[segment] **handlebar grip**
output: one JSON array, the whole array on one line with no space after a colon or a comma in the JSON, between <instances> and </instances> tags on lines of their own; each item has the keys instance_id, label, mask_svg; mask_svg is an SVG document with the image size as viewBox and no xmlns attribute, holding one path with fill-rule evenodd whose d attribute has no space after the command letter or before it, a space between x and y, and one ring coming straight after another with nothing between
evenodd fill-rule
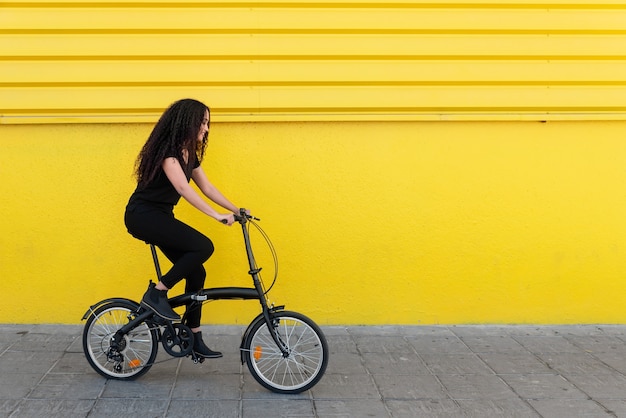
<instances>
[{"instance_id":1,"label":"handlebar grip","mask_svg":"<svg viewBox=\"0 0 626 418\"><path fill-rule=\"evenodd\" d=\"M260 219L249 214L247 209L243 208L240 208L240 213L239 215L235 214L235 220L238 221L245 218L246 219L260 221Z\"/></svg>"}]
</instances>

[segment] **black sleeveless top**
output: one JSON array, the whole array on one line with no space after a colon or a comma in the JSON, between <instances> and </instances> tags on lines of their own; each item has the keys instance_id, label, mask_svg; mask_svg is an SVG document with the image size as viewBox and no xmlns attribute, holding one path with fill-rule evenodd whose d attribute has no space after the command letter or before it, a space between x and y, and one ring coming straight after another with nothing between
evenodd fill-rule
<instances>
[{"instance_id":1,"label":"black sleeveless top","mask_svg":"<svg viewBox=\"0 0 626 418\"><path fill-rule=\"evenodd\" d=\"M131 210L146 205L169 212L173 211L174 206L178 203L181 197L167 177L163 169L160 168L156 176L149 184L140 187L139 184L131 196L127 205L127 210ZM190 181L192 170L200 166L197 158L191 170L184 170L188 182Z\"/></svg>"}]
</instances>

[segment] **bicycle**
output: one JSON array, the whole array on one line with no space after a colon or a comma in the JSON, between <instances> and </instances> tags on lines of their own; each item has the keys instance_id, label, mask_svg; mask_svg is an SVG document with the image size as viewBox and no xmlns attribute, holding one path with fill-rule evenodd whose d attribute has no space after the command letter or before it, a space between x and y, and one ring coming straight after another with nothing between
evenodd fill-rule
<instances>
[{"instance_id":1,"label":"bicycle","mask_svg":"<svg viewBox=\"0 0 626 418\"><path fill-rule=\"evenodd\" d=\"M240 348L241 363L246 363L251 374L260 385L276 393L297 394L312 388L322 377L327 367L329 354L327 341L319 326L311 319L301 313L285 310L284 306L270 306L266 295L276 282L277 274L277 262L276 253L268 237L256 222L260 220L247 214L244 208L234 219L241 225L253 288L239 287L206 288L196 292L191 292L169 298L169 303L173 308L188 305L187 312L193 309L201 309L204 302L219 300L256 300L260 301L261 311L249 324L242 337ZM109 379L124 380L135 379L145 374L155 363L159 342L167 353L174 357L190 357L195 364L205 361L193 352L193 334L185 322L186 312L179 323L165 320L135 301L125 298L109 298L90 306L82 319L87 321L82 335L83 350L90 366L101 375ZM260 276L261 268L257 267L250 240L249 225L254 225L265 239L271 251L275 265L274 280L266 291ZM150 245L157 276L161 279L161 271L155 245Z\"/></svg>"}]
</instances>

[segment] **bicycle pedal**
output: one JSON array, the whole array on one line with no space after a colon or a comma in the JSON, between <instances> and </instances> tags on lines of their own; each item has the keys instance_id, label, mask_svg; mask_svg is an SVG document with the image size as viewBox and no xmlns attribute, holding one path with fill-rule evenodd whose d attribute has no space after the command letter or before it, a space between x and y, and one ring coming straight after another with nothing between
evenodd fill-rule
<instances>
[{"instance_id":1,"label":"bicycle pedal","mask_svg":"<svg viewBox=\"0 0 626 418\"><path fill-rule=\"evenodd\" d=\"M205 360L205 358L197 356L194 352L191 357L194 364L202 364Z\"/></svg>"}]
</instances>

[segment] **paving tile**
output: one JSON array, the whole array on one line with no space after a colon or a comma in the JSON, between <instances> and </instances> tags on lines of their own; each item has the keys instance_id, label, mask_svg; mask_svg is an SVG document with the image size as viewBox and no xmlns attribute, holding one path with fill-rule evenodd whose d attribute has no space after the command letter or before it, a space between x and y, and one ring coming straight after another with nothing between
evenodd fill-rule
<instances>
[{"instance_id":1,"label":"paving tile","mask_svg":"<svg viewBox=\"0 0 626 418\"><path fill-rule=\"evenodd\" d=\"M333 374L367 374L367 370L365 366L361 355L353 353L336 353L329 357L329 361L326 373ZM386 354L373 353L372 355L379 357Z\"/></svg>"},{"instance_id":2,"label":"paving tile","mask_svg":"<svg viewBox=\"0 0 626 418\"><path fill-rule=\"evenodd\" d=\"M387 353L391 352L398 353L409 353L413 352L410 344L406 341L404 337L398 336L391 336L387 337L381 336L355 336L355 342L360 353Z\"/></svg>"},{"instance_id":3,"label":"paving tile","mask_svg":"<svg viewBox=\"0 0 626 418\"><path fill-rule=\"evenodd\" d=\"M579 353L583 351L570 342L565 338L561 336L515 336L514 339L532 353Z\"/></svg>"},{"instance_id":4,"label":"paving tile","mask_svg":"<svg viewBox=\"0 0 626 418\"><path fill-rule=\"evenodd\" d=\"M90 374L93 370L89 364L82 350L80 353L74 353L66 352L62 354L60 359L54 365L50 371L50 373L59 373L82 374Z\"/></svg>"},{"instance_id":5,"label":"paving tile","mask_svg":"<svg viewBox=\"0 0 626 418\"><path fill-rule=\"evenodd\" d=\"M28 396L31 399L68 399L72 400L83 399L97 399L102 392L106 381L96 376L91 375L69 374L47 374Z\"/></svg>"},{"instance_id":6,"label":"paving tile","mask_svg":"<svg viewBox=\"0 0 626 418\"><path fill-rule=\"evenodd\" d=\"M422 354L421 356L429 370L436 375L447 374L472 374L493 375L493 371L477 355L472 353L466 354L432 354Z\"/></svg>"},{"instance_id":7,"label":"paving tile","mask_svg":"<svg viewBox=\"0 0 626 418\"><path fill-rule=\"evenodd\" d=\"M405 326L401 327L401 335L408 337L440 336L447 336L451 337L454 336L454 332L447 326L425 326Z\"/></svg>"},{"instance_id":8,"label":"paving tile","mask_svg":"<svg viewBox=\"0 0 626 418\"><path fill-rule=\"evenodd\" d=\"M419 375L415 376L409 375L374 375L374 379L382 395L385 400L392 399L449 399L449 397L444 389L434 376L428 375Z\"/></svg>"},{"instance_id":9,"label":"paving tile","mask_svg":"<svg viewBox=\"0 0 626 418\"><path fill-rule=\"evenodd\" d=\"M573 374L564 377L592 398L597 400L608 399L624 399L626 396L626 376L616 373L612 374L599 374L601 375L588 374L584 375L580 374Z\"/></svg>"},{"instance_id":10,"label":"paving tile","mask_svg":"<svg viewBox=\"0 0 626 418\"><path fill-rule=\"evenodd\" d=\"M19 337L29 332L36 327L36 325L30 324L0 324L0 341L15 340L16 336Z\"/></svg>"},{"instance_id":11,"label":"paving tile","mask_svg":"<svg viewBox=\"0 0 626 418\"><path fill-rule=\"evenodd\" d=\"M246 370L242 375L243 385L240 391L241 395L241 399L248 400L252 400L283 399L287 398L292 399L311 399L311 394L306 391L299 394L284 395L276 393L264 387L254 379L254 377ZM327 374L321 379L323 380L314 387L317 388L321 386L327 379Z\"/></svg>"},{"instance_id":12,"label":"paving tile","mask_svg":"<svg viewBox=\"0 0 626 418\"><path fill-rule=\"evenodd\" d=\"M626 354L619 352L612 351L610 352L599 352L592 355L608 367L622 374L626 374Z\"/></svg>"},{"instance_id":13,"label":"paving tile","mask_svg":"<svg viewBox=\"0 0 626 418\"><path fill-rule=\"evenodd\" d=\"M510 418L537 418L542 417L529 404L519 399L512 398L497 400L490 399L468 400L457 400L463 412L462 417L481 418L503 417ZM556 418L566 417L566 415L554 415L545 417Z\"/></svg>"},{"instance_id":14,"label":"paving tile","mask_svg":"<svg viewBox=\"0 0 626 418\"><path fill-rule=\"evenodd\" d=\"M367 400L364 399L360 400L315 400L314 403L316 417L323 418L349 418L356 417L360 418L373 417L375 418L388 417L389 414L382 400Z\"/></svg>"},{"instance_id":15,"label":"paving tile","mask_svg":"<svg viewBox=\"0 0 626 418\"><path fill-rule=\"evenodd\" d=\"M612 369L600 361L588 354L584 353L552 353L548 354L538 354L548 365L556 371L563 374L610 374L615 372Z\"/></svg>"},{"instance_id":16,"label":"paving tile","mask_svg":"<svg viewBox=\"0 0 626 418\"><path fill-rule=\"evenodd\" d=\"M626 399L602 399L600 400L596 400L599 404L603 406L608 412L613 414L618 417L626 417Z\"/></svg>"},{"instance_id":17,"label":"paving tile","mask_svg":"<svg viewBox=\"0 0 626 418\"><path fill-rule=\"evenodd\" d=\"M107 380L90 368L82 352L82 326L44 325L0 325L0 418L37 417L41 416L98 417L118 416L163 417L201 416L227 418L288 416L333 418L342 417L507 417L626 416L626 325L532 326L481 325L477 326L324 326L331 352L327 373L313 389L295 395L274 393L257 382L240 360L239 343L246 326L207 326L203 328L211 346L224 352L223 358L195 364L188 358L171 358L160 346L156 364L144 376L132 381Z\"/></svg>"},{"instance_id":18,"label":"paving tile","mask_svg":"<svg viewBox=\"0 0 626 418\"><path fill-rule=\"evenodd\" d=\"M322 331L327 338L332 337L332 338L340 336L351 336L350 329L354 329L358 327L336 326L321 326Z\"/></svg>"},{"instance_id":19,"label":"paving tile","mask_svg":"<svg viewBox=\"0 0 626 418\"><path fill-rule=\"evenodd\" d=\"M173 400L164 416L168 418L187 418L192 417L215 418L235 418L240 417L241 408L239 400L197 400L193 401L185 400Z\"/></svg>"},{"instance_id":20,"label":"paving tile","mask_svg":"<svg viewBox=\"0 0 626 418\"><path fill-rule=\"evenodd\" d=\"M539 374L525 375L517 374L515 375L499 375L505 382L512 387L517 394L524 399L586 399L589 397L561 376L554 374Z\"/></svg>"},{"instance_id":21,"label":"paving tile","mask_svg":"<svg viewBox=\"0 0 626 418\"><path fill-rule=\"evenodd\" d=\"M222 352L225 354L232 354L239 355L241 343L241 335L229 335L217 334L209 332L203 332L203 339L207 346L216 351Z\"/></svg>"},{"instance_id":22,"label":"paving tile","mask_svg":"<svg viewBox=\"0 0 626 418\"><path fill-rule=\"evenodd\" d=\"M599 330L601 335L617 336L626 341L626 326L622 325L599 325L592 327ZM596 335L592 331L591 326L582 327L581 332L577 335L587 336Z\"/></svg>"},{"instance_id":23,"label":"paving tile","mask_svg":"<svg viewBox=\"0 0 626 418\"><path fill-rule=\"evenodd\" d=\"M315 417L314 409L312 400L292 399L282 399L278 400L243 400L243 411L242 418L256 418L279 417L283 418L292 417Z\"/></svg>"},{"instance_id":24,"label":"paving tile","mask_svg":"<svg viewBox=\"0 0 626 418\"><path fill-rule=\"evenodd\" d=\"M454 325L447 328L455 335L459 337L478 337L497 336L495 337L503 336L507 336L508 332L511 327L507 326L499 325Z\"/></svg>"},{"instance_id":25,"label":"paving tile","mask_svg":"<svg viewBox=\"0 0 626 418\"><path fill-rule=\"evenodd\" d=\"M610 328L613 326L597 325L574 325L556 326L552 326L546 325L544 328L553 330L557 335L561 335L567 338L571 336L585 336L589 337L596 336L608 335L606 332L607 327ZM623 325L619 327L623 329Z\"/></svg>"},{"instance_id":26,"label":"paving tile","mask_svg":"<svg viewBox=\"0 0 626 418\"><path fill-rule=\"evenodd\" d=\"M334 399L352 400L355 399L380 399L380 394L371 377L367 375L355 375L326 374L317 385L312 388L311 392L314 398L323 400Z\"/></svg>"},{"instance_id":27,"label":"paving tile","mask_svg":"<svg viewBox=\"0 0 626 418\"><path fill-rule=\"evenodd\" d=\"M173 376L168 378L157 378L150 376L151 370L147 375L137 380L126 381L101 379L107 383L101 396L103 398L116 398L139 399L165 399L169 398L171 392L174 384L175 379Z\"/></svg>"},{"instance_id":28,"label":"paving tile","mask_svg":"<svg viewBox=\"0 0 626 418\"><path fill-rule=\"evenodd\" d=\"M39 382L42 379L43 375L38 373L20 373L18 374L3 374L0 378L0 399L21 399L27 396L31 391Z\"/></svg>"},{"instance_id":29,"label":"paving tile","mask_svg":"<svg viewBox=\"0 0 626 418\"><path fill-rule=\"evenodd\" d=\"M174 386L172 396L174 398L183 400L187 399L194 400L217 400L222 399L235 400L240 398L240 388L242 385L241 376L234 374L228 374L226 375L214 375L213 378L206 378L201 380L197 379L189 379L184 377L180 377Z\"/></svg>"},{"instance_id":30,"label":"paving tile","mask_svg":"<svg viewBox=\"0 0 626 418\"><path fill-rule=\"evenodd\" d=\"M73 335L61 334L60 335L31 332L26 334L12 345L12 350L43 352L47 353L53 351L64 351L70 347L77 337Z\"/></svg>"},{"instance_id":31,"label":"paving tile","mask_svg":"<svg viewBox=\"0 0 626 418\"><path fill-rule=\"evenodd\" d=\"M187 358L174 358L170 356L162 349L160 349L154 363L148 372L139 379L140 380L156 378L157 379L170 379L174 377L181 366L181 362L191 361Z\"/></svg>"},{"instance_id":32,"label":"paving tile","mask_svg":"<svg viewBox=\"0 0 626 418\"><path fill-rule=\"evenodd\" d=\"M16 410L18 406L21 401L20 399L0 399L0 417L9 417L14 410Z\"/></svg>"},{"instance_id":33,"label":"paving tile","mask_svg":"<svg viewBox=\"0 0 626 418\"><path fill-rule=\"evenodd\" d=\"M134 399L122 398L120 399L99 399L96 403L89 415L89 418L129 417L136 417L143 418L165 416L169 402L169 399Z\"/></svg>"},{"instance_id":34,"label":"paving tile","mask_svg":"<svg viewBox=\"0 0 626 418\"><path fill-rule=\"evenodd\" d=\"M543 361L535 355L528 352L526 353L518 353L514 352L509 354L503 353L483 353L478 356L497 374L519 374L524 373L528 374L543 373L553 373L553 370L548 367L544 361Z\"/></svg>"},{"instance_id":35,"label":"paving tile","mask_svg":"<svg viewBox=\"0 0 626 418\"><path fill-rule=\"evenodd\" d=\"M385 402L393 417L396 418L414 418L418 417L422 418L437 417L459 417L463 416L463 410L455 401L444 399L412 400L398 400L392 399Z\"/></svg>"},{"instance_id":36,"label":"paving tile","mask_svg":"<svg viewBox=\"0 0 626 418\"><path fill-rule=\"evenodd\" d=\"M46 353L45 355L40 352L24 351L19 351L7 350L0 357L0 375L16 373L46 373L59 359L64 354L61 352L54 352Z\"/></svg>"},{"instance_id":37,"label":"paving tile","mask_svg":"<svg viewBox=\"0 0 626 418\"><path fill-rule=\"evenodd\" d=\"M70 344L65 351L67 352L76 353L83 353L83 346L82 337L76 337Z\"/></svg>"},{"instance_id":38,"label":"paving tile","mask_svg":"<svg viewBox=\"0 0 626 418\"><path fill-rule=\"evenodd\" d=\"M407 337L408 341L415 350L419 353L446 353L450 354L461 353L470 353L471 351L461 339L455 336L426 336L422 337Z\"/></svg>"},{"instance_id":39,"label":"paving tile","mask_svg":"<svg viewBox=\"0 0 626 418\"><path fill-rule=\"evenodd\" d=\"M341 335L339 336L334 336L330 337L326 335L329 348L329 352L332 354L341 353L358 353L357 347L353 337L348 335Z\"/></svg>"},{"instance_id":40,"label":"paving tile","mask_svg":"<svg viewBox=\"0 0 626 418\"><path fill-rule=\"evenodd\" d=\"M38 400L32 400L28 399L21 402L13 415L19 417L56 417L60 418L75 417L87 417L95 402L94 400L68 400L64 399L58 400L54 399Z\"/></svg>"},{"instance_id":41,"label":"paving tile","mask_svg":"<svg viewBox=\"0 0 626 418\"><path fill-rule=\"evenodd\" d=\"M612 352L621 354L626 357L626 344L623 339L615 336L601 335L592 336L578 335L573 336L566 336L566 338L569 342L589 353L597 354L598 353L612 353Z\"/></svg>"},{"instance_id":42,"label":"paving tile","mask_svg":"<svg viewBox=\"0 0 626 418\"><path fill-rule=\"evenodd\" d=\"M499 377L495 375L469 375L439 375L437 376L444 386L446 390L453 399L483 399L496 400L518 398L518 395Z\"/></svg>"},{"instance_id":43,"label":"paving tile","mask_svg":"<svg viewBox=\"0 0 626 418\"><path fill-rule=\"evenodd\" d=\"M559 336L567 332L571 327L538 326L531 325L515 325L517 326L504 327L503 329L506 334L512 336Z\"/></svg>"},{"instance_id":44,"label":"paving tile","mask_svg":"<svg viewBox=\"0 0 626 418\"><path fill-rule=\"evenodd\" d=\"M529 400L529 402L543 417L594 417L594 418L614 416L600 405L592 400L564 399L541 399L537 400Z\"/></svg>"},{"instance_id":45,"label":"paving tile","mask_svg":"<svg viewBox=\"0 0 626 418\"><path fill-rule=\"evenodd\" d=\"M363 353L362 358L368 371L372 374L411 375L429 374L430 372L420 357L414 353Z\"/></svg>"},{"instance_id":46,"label":"paving tile","mask_svg":"<svg viewBox=\"0 0 626 418\"><path fill-rule=\"evenodd\" d=\"M498 336L481 336L477 337L469 336L461 337L461 339L474 353L525 353L529 351L521 345L512 337L504 335Z\"/></svg>"},{"instance_id":47,"label":"paving tile","mask_svg":"<svg viewBox=\"0 0 626 418\"><path fill-rule=\"evenodd\" d=\"M64 335L71 335L78 336L82 334L84 323L79 325L48 324L37 324L32 326L29 331L31 333L38 333L51 335L56 337Z\"/></svg>"},{"instance_id":48,"label":"paving tile","mask_svg":"<svg viewBox=\"0 0 626 418\"><path fill-rule=\"evenodd\" d=\"M194 377L204 379L216 374L240 374L243 367L248 367L241 364L241 359L238 353L224 353L224 357L215 359L207 359L202 363L195 363L189 358L183 358L181 360L178 372L181 376Z\"/></svg>"}]
</instances>

